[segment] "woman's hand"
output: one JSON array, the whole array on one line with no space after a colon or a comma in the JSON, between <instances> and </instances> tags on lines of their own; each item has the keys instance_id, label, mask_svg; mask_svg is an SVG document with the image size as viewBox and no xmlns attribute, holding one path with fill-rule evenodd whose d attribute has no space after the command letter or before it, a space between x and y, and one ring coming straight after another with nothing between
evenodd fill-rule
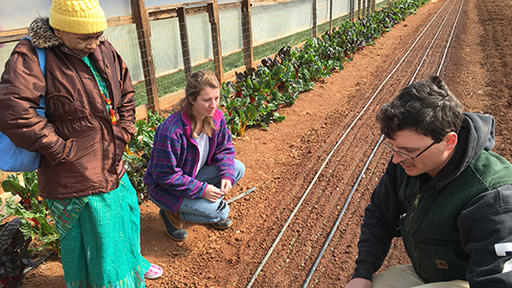
<instances>
[{"instance_id":1,"label":"woman's hand","mask_svg":"<svg viewBox=\"0 0 512 288\"><path fill-rule=\"evenodd\" d=\"M230 180L226 179L222 179L221 182L221 189L220 189L224 194L228 194L232 189L232 184Z\"/></svg>"},{"instance_id":2,"label":"woman's hand","mask_svg":"<svg viewBox=\"0 0 512 288\"><path fill-rule=\"evenodd\" d=\"M212 185L208 184L205 190L204 196L203 197L209 201L213 202L217 201L220 197L224 195L224 194L221 190L216 187Z\"/></svg>"}]
</instances>

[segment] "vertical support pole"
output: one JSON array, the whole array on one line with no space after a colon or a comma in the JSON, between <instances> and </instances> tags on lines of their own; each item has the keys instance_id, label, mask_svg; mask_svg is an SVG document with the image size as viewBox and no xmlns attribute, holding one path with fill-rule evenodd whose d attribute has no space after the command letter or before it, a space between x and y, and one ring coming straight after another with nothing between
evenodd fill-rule
<instances>
[{"instance_id":1,"label":"vertical support pole","mask_svg":"<svg viewBox=\"0 0 512 288\"><path fill-rule=\"evenodd\" d=\"M332 17L333 13L333 0L329 0L329 34L333 33L332 32L333 26L332 22L333 16Z\"/></svg>"},{"instance_id":2,"label":"vertical support pole","mask_svg":"<svg viewBox=\"0 0 512 288\"><path fill-rule=\"evenodd\" d=\"M251 3L250 0L242 0L241 7L242 19L243 49L244 59L244 63L246 70L253 68L253 52L252 31L251 16L250 7Z\"/></svg>"},{"instance_id":3,"label":"vertical support pole","mask_svg":"<svg viewBox=\"0 0 512 288\"><path fill-rule=\"evenodd\" d=\"M317 36L317 2L316 0L312 0L312 17L313 25L312 29L313 37L316 38Z\"/></svg>"},{"instance_id":4,"label":"vertical support pole","mask_svg":"<svg viewBox=\"0 0 512 288\"><path fill-rule=\"evenodd\" d=\"M355 6L355 0L349 0L349 5L350 9L349 7L350 13L350 21L353 22L354 22L355 14L355 9L354 4Z\"/></svg>"},{"instance_id":5,"label":"vertical support pole","mask_svg":"<svg viewBox=\"0 0 512 288\"><path fill-rule=\"evenodd\" d=\"M375 12L376 8L376 0L372 0L372 11Z\"/></svg>"},{"instance_id":6,"label":"vertical support pole","mask_svg":"<svg viewBox=\"0 0 512 288\"><path fill-rule=\"evenodd\" d=\"M218 0L213 0L212 3L208 3L207 6L208 13L211 30L212 41L214 62L215 68L215 72L220 83L224 82L223 81L223 71L221 46L220 37L220 32L218 10Z\"/></svg>"},{"instance_id":7,"label":"vertical support pole","mask_svg":"<svg viewBox=\"0 0 512 288\"><path fill-rule=\"evenodd\" d=\"M191 71L191 63L190 52L186 22L185 17L185 8L183 7L178 7L177 10L178 19L179 23L180 34L182 53L185 75L188 80L189 75L190 77Z\"/></svg>"},{"instance_id":8,"label":"vertical support pole","mask_svg":"<svg viewBox=\"0 0 512 288\"><path fill-rule=\"evenodd\" d=\"M362 11L362 1L364 0L358 0L358 19L361 19L362 17L362 13L361 15Z\"/></svg>"},{"instance_id":9,"label":"vertical support pole","mask_svg":"<svg viewBox=\"0 0 512 288\"><path fill-rule=\"evenodd\" d=\"M155 111L159 111L159 103L158 92L156 82L156 76L151 47L151 31L149 21L149 17L145 5L144 0L131 0L132 15L136 25L137 34L140 53L145 82L148 103L147 104L148 109Z\"/></svg>"},{"instance_id":10,"label":"vertical support pole","mask_svg":"<svg viewBox=\"0 0 512 288\"><path fill-rule=\"evenodd\" d=\"M366 0L366 14L364 15L368 16L371 12L371 0Z\"/></svg>"}]
</instances>

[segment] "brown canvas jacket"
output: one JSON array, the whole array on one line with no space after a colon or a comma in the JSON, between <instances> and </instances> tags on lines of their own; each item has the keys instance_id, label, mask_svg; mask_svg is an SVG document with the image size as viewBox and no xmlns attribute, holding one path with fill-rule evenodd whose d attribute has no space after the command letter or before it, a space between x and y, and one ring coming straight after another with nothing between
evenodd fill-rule
<instances>
[{"instance_id":1,"label":"brown canvas jacket","mask_svg":"<svg viewBox=\"0 0 512 288\"><path fill-rule=\"evenodd\" d=\"M71 52L55 35L49 25L47 19L39 18L30 25L29 32L32 43L28 40L21 40L14 49L7 63L0 82L0 131L7 135L16 145L31 151L39 151L42 155L38 172L38 180L40 193L43 197L53 199L63 199L111 191L118 187L120 178L125 171L122 159L124 148L135 132L135 104L133 98L134 93L127 67L111 44L105 40L101 41L96 50L92 53L99 71L103 76L106 82L117 120L117 124L113 125L106 111L105 102L101 97L99 87L92 72L85 62ZM35 47L46 48L46 77L41 73ZM46 119L38 115L34 108L39 106L41 95L46 95Z\"/></svg>"}]
</instances>

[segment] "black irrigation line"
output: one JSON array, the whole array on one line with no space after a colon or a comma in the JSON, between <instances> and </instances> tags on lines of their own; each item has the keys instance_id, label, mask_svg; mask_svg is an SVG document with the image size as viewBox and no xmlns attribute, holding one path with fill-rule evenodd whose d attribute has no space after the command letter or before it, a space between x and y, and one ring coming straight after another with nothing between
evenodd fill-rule
<instances>
[{"instance_id":1,"label":"black irrigation line","mask_svg":"<svg viewBox=\"0 0 512 288\"><path fill-rule=\"evenodd\" d=\"M455 23L452 28L448 42L445 48L445 50L443 54L442 60L436 73L438 76L440 72L443 65L449 48L454 34L455 29L457 26L457 25L462 8L464 4L464 0L462 0L461 7L460 5L459 10L456 18Z\"/></svg>"},{"instance_id":2,"label":"black irrigation line","mask_svg":"<svg viewBox=\"0 0 512 288\"><path fill-rule=\"evenodd\" d=\"M246 191L233 197L228 200L227 201L228 205L229 204L237 200L246 196L250 193L256 190L256 187L252 187Z\"/></svg>"},{"instance_id":3,"label":"black irrigation line","mask_svg":"<svg viewBox=\"0 0 512 288\"><path fill-rule=\"evenodd\" d=\"M372 151L356 181L350 192L348 197L344 204L344 205L325 242L321 250L308 274L306 279L302 287L304 288L307 287L318 265L324 254L338 227L351 200L353 195L357 189L360 182L363 177L364 173L369 165L380 144L384 138L382 134L377 143L374 147Z\"/></svg>"},{"instance_id":4,"label":"black irrigation line","mask_svg":"<svg viewBox=\"0 0 512 288\"><path fill-rule=\"evenodd\" d=\"M382 83L358 115L344 133L330 152L321 166L291 214L262 261L249 282L246 287L247 288L251 287L266 263L275 248L300 207L328 162L338 147L352 128L363 114L380 91L385 84L401 65L423 35L448 3L448 0L432 18L422 31L408 50L404 55L399 62Z\"/></svg>"},{"instance_id":5,"label":"black irrigation line","mask_svg":"<svg viewBox=\"0 0 512 288\"><path fill-rule=\"evenodd\" d=\"M429 53L439 34L446 23L447 20L454 6L455 2L453 2L444 19L436 33L434 37L427 48L418 66L410 80L408 84L409 85L413 82L416 76L423 64ZM455 21L454 24L455 26Z\"/></svg>"},{"instance_id":6,"label":"black irrigation line","mask_svg":"<svg viewBox=\"0 0 512 288\"><path fill-rule=\"evenodd\" d=\"M305 288L307 287L316 269L336 231L347 208L350 203L351 199L357 188L369 164L373 158L375 153L379 147L385 135L381 135L377 143L373 148L372 152L366 162L346 201L336 221L332 227L331 231L307 276L307 277L302 287ZM437 38L441 30L444 26L453 7L455 2L454 2L445 17L435 36L432 40L429 46L426 50L423 57L418 66L414 74L408 84L409 86L413 81L416 76L433 44ZM438 75L444 63L444 60L451 42L455 28L457 25L461 10L464 4L464 0L462 0L458 13L451 30L450 36L445 48L442 60L437 71Z\"/></svg>"}]
</instances>

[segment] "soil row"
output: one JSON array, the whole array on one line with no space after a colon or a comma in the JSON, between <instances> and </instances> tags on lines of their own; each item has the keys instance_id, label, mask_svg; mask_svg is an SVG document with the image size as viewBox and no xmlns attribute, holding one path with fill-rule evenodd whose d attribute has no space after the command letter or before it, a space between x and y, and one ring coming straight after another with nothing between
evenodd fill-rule
<instances>
[{"instance_id":1,"label":"soil row","mask_svg":"<svg viewBox=\"0 0 512 288\"><path fill-rule=\"evenodd\" d=\"M156 206L148 202L141 206L141 227L142 253L147 259L160 265L166 270L162 279L147 282L147 287L245 287L328 154L338 140L432 17L445 4L447 9L454 2L453 9L416 78L423 79L436 70L448 36L461 0L433 0L396 26L373 46L361 50L344 69L317 85L313 91L301 94L296 104L279 112L287 117L284 122L272 125L268 131L253 129L246 132L246 138L235 139L236 157L246 164L246 175L236 187L233 196L255 186L257 191L231 204L231 217L235 223L232 229L221 232L199 225L188 225L189 238L183 243L174 242L166 236ZM376 109L409 82L430 43L420 41L374 101L334 154L308 196L252 287L300 287L303 282L362 167L380 135L374 120ZM512 2L494 0L465 0L459 21L441 73L450 88L462 101L466 109L473 112L492 113L496 118L496 151L511 160L512 156L510 121L512 48L507 39L511 38L512 32L506 24L512 13ZM371 192L379 179L390 156L387 152L379 148L356 192L340 226L314 276L311 287L341 287L350 280L356 257L360 223ZM63 287L63 273L59 262L54 259L28 274L24 287ZM408 260L399 241L395 241L382 269ZM425 38L433 37L443 19L441 14L426 33Z\"/></svg>"}]
</instances>

